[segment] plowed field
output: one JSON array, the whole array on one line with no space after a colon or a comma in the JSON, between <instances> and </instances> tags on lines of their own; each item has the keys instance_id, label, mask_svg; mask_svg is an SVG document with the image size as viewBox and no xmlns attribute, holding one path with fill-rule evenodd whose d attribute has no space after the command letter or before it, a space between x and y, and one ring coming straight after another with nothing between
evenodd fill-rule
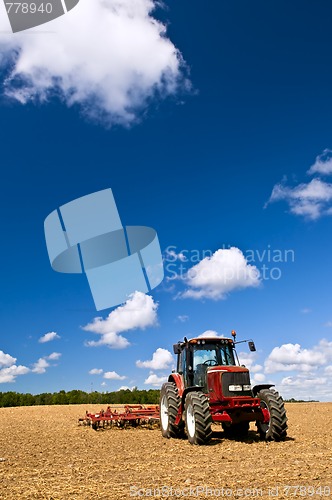
<instances>
[{"instance_id":1,"label":"plowed field","mask_svg":"<svg viewBox=\"0 0 332 500\"><path fill-rule=\"evenodd\" d=\"M301 498L310 497L320 499L332 497L332 403L295 404L287 404L288 422L288 439L284 442L259 442L254 424L247 440L233 440L224 438L222 430L216 432L210 445L201 447L191 445L185 440L163 439L159 429L149 430L140 428L101 430L95 431L77 424L78 417L83 416L86 409L97 411L99 407L89 406L59 406L8 408L0 408L0 500L34 499L63 500L120 500L130 498Z\"/></svg>"}]
</instances>

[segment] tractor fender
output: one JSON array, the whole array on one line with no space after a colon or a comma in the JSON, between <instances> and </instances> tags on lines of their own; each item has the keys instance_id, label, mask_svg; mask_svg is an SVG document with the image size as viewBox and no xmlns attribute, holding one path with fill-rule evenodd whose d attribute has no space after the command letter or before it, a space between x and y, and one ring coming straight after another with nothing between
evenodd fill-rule
<instances>
[{"instance_id":1,"label":"tractor fender","mask_svg":"<svg viewBox=\"0 0 332 500\"><path fill-rule=\"evenodd\" d=\"M178 393L181 398L184 390L183 377L178 373L172 373L168 378L168 382L172 382L176 385L178 392Z\"/></svg>"},{"instance_id":2,"label":"tractor fender","mask_svg":"<svg viewBox=\"0 0 332 500\"><path fill-rule=\"evenodd\" d=\"M275 384L258 384L260 385L255 385L252 389L253 395L254 397L258 394L261 389L268 389L275 386Z\"/></svg>"}]
</instances>

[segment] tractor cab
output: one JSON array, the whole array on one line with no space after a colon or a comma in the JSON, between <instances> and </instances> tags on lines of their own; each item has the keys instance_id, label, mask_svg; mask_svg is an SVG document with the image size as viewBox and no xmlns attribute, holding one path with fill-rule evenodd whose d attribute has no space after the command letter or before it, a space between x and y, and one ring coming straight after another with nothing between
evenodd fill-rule
<instances>
[{"instance_id":1,"label":"tractor cab","mask_svg":"<svg viewBox=\"0 0 332 500\"><path fill-rule=\"evenodd\" d=\"M202 338L197 338L174 346L174 350L178 355L177 372L184 377L184 387L196 386L206 387L206 377L208 368L212 367L231 366L235 366L236 364L234 353L234 342L230 339Z\"/></svg>"},{"instance_id":2,"label":"tractor cab","mask_svg":"<svg viewBox=\"0 0 332 500\"><path fill-rule=\"evenodd\" d=\"M206 393L208 392L207 381L207 373L209 368L214 368L208 372L225 371L232 371L232 367L239 366L239 361L235 349L235 343L236 333L232 330L233 339L227 338L208 337L204 338L195 338L178 343L173 346L174 353L178 355L177 364L177 373L183 376L184 388L196 386L201 387ZM253 341L249 341L249 347L254 352L255 348Z\"/></svg>"}]
</instances>

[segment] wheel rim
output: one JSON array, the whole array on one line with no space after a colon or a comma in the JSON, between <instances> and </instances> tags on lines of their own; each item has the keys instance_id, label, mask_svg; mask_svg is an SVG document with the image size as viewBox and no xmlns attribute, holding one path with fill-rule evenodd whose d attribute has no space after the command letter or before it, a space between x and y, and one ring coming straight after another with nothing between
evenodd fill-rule
<instances>
[{"instance_id":1,"label":"wheel rim","mask_svg":"<svg viewBox=\"0 0 332 500\"><path fill-rule=\"evenodd\" d=\"M270 427L271 418L268 423L264 423L260 422L260 428L262 432L266 434L268 431ZM261 399L260 405L262 409L265 409L269 411L268 405L263 401Z\"/></svg>"},{"instance_id":2,"label":"wheel rim","mask_svg":"<svg viewBox=\"0 0 332 500\"><path fill-rule=\"evenodd\" d=\"M161 401L160 408L160 416L162 428L167 431L169 419L168 410L167 398L166 395L164 395Z\"/></svg>"},{"instance_id":3,"label":"wheel rim","mask_svg":"<svg viewBox=\"0 0 332 500\"><path fill-rule=\"evenodd\" d=\"M187 431L190 437L194 437L195 433L195 419L192 405L189 405L187 409L186 419L187 427Z\"/></svg>"}]
</instances>

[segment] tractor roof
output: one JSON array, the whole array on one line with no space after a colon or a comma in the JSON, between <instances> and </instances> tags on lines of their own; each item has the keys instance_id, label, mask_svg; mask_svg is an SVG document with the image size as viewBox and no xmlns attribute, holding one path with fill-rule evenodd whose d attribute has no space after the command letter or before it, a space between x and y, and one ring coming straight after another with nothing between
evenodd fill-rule
<instances>
[{"instance_id":1,"label":"tractor roof","mask_svg":"<svg viewBox=\"0 0 332 500\"><path fill-rule=\"evenodd\" d=\"M228 343L233 344L233 339L220 337L214 337L210 336L212 337L199 337L193 338L188 340L189 343L194 344L215 343L227 344Z\"/></svg>"}]
</instances>

